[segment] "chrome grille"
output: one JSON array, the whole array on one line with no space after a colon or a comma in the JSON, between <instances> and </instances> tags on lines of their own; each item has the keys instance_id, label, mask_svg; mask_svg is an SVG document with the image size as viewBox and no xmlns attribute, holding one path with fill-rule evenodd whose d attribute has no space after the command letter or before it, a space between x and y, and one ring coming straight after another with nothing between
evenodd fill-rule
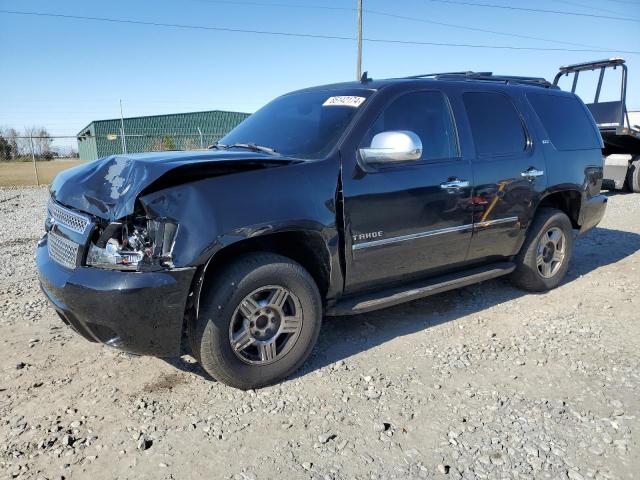
<instances>
[{"instance_id":1,"label":"chrome grille","mask_svg":"<svg viewBox=\"0 0 640 480\"><path fill-rule=\"evenodd\" d=\"M60 265L69 269L75 269L77 265L78 250L81 247L76 243L62 237L53 232L49 232L48 237L48 251L50 258Z\"/></svg>"},{"instance_id":2,"label":"chrome grille","mask_svg":"<svg viewBox=\"0 0 640 480\"><path fill-rule=\"evenodd\" d=\"M90 219L82 215L65 208L56 203L50 198L47 208L48 208L49 216L53 221L55 223L63 226L77 233L84 234L90 223Z\"/></svg>"}]
</instances>

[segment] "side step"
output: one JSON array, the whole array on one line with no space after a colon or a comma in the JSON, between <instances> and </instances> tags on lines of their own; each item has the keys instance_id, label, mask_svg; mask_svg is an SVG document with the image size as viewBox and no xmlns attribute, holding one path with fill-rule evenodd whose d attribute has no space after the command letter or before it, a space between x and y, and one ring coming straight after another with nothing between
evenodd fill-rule
<instances>
[{"instance_id":1,"label":"side step","mask_svg":"<svg viewBox=\"0 0 640 480\"><path fill-rule=\"evenodd\" d=\"M511 273L515 268L515 264L511 262L501 262L464 271L418 281L407 285L360 295L342 300L332 307L328 308L325 314L329 316L352 315L389 307L424 297L473 284L498 277Z\"/></svg>"}]
</instances>

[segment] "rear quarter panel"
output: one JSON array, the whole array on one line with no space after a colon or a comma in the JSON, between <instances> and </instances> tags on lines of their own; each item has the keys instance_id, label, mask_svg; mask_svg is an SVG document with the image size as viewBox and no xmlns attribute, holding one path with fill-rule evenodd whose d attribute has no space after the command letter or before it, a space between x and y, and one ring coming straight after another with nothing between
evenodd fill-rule
<instances>
[{"instance_id":1,"label":"rear quarter panel","mask_svg":"<svg viewBox=\"0 0 640 480\"><path fill-rule=\"evenodd\" d=\"M582 101L574 94L554 90L547 93L549 95L568 97L578 102L589 122L591 130L584 131L586 148L566 149L560 149L555 146L550 135L531 102L527 102L531 111L530 120L531 127L535 129L541 141L546 163L547 189L540 198L541 201L547 196L554 193L564 191L573 191L579 193L582 198L582 204L599 195L602 186L603 162L602 148L587 148L592 145L597 144L602 145L598 130L591 114ZM564 124L562 128L575 128L570 124ZM598 136L595 142L593 136Z\"/></svg>"}]
</instances>

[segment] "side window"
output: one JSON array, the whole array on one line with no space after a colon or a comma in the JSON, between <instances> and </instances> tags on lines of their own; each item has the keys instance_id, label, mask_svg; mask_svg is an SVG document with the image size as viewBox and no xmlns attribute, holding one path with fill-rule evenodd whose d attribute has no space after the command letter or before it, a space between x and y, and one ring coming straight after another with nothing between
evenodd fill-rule
<instances>
[{"instance_id":1,"label":"side window","mask_svg":"<svg viewBox=\"0 0 640 480\"><path fill-rule=\"evenodd\" d=\"M544 127L551 142L557 150L601 149L599 134L597 136L594 124L577 98L570 96L534 93L526 95L528 99Z\"/></svg>"},{"instance_id":2,"label":"side window","mask_svg":"<svg viewBox=\"0 0 640 480\"><path fill-rule=\"evenodd\" d=\"M503 94L491 92L467 92L462 95L469 120L476 149L478 156L508 155L523 152L528 144L521 118L510 98Z\"/></svg>"},{"instance_id":3,"label":"side window","mask_svg":"<svg viewBox=\"0 0 640 480\"><path fill-rule=\"evenodd\" d=\"M404 94L393 101L379 116L366 135L362 143L362 147L368 147L376 134L387 131L408 130L419 136L423 146L422 160L432 160L459 157L455 128L447 100L441 92L431 91L421 91Z\"/></svg>"}]
</instances>

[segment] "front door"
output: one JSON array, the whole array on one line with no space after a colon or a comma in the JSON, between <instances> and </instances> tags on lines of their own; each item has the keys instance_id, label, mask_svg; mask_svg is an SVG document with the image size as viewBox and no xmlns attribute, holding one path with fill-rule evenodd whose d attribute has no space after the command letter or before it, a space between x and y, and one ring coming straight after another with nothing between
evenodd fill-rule
<instances>
[{"instance_id":1,"label":"front door","mask_svg":"<svg viewBox=\"0 0 640 480\"><path fill-rule=\"evenodd\" d=\"M346 277L345 294L370 289L389 283L399 282L453 268L465 260L472 232L472 212L469 207L472 187L472 173L470 164L460 156L456 130L448 99L441 91L427 90L406 92L388 99L360 143L360 148L370 147L374 135L388 131L411 131L421 139L423 149L421 159L370 169L362 166L362 159L351 158L343 153L343 182L346 247Z\"/></svg>"}]
</instances>

